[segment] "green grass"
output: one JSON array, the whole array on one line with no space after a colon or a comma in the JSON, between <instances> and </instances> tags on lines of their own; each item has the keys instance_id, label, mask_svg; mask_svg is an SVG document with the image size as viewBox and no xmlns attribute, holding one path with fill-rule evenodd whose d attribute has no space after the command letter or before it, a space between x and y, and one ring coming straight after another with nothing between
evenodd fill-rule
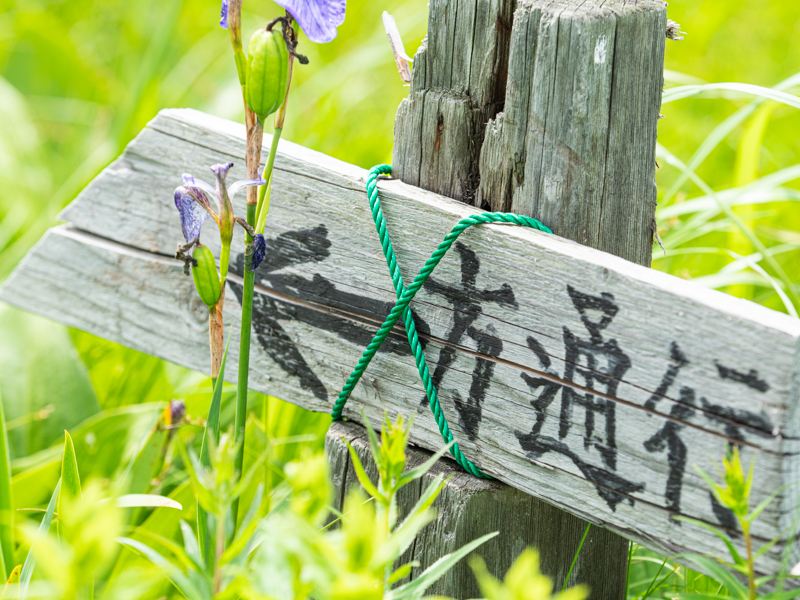
<instances>
[{"instance_id":1,"label":"green grass","mask_svg":"<svg viewBox=\"0 0 800 600\"><path fill-rule=\"evenodd\" d=\"M672 0L668 10L688 34L684 42L667 42L668 96L688 95L665 104L659 129L658 228L665 250L655 247L653 267L796 315L800 293L800 148L796 140L800 125L798 65L787 58L799 33L796 4L788 0L708 2ZM212 0L172 2L149 0L12 0L0 14L0 123L0 153L0 281L58 218L59 211L107 164L162 106L190 106L240 120L239 91L225 37L216 26L218 3ZM114 474L120 457L136 455L134 431L151 440L160 402L185 400L190 421L206 416L211 389L207 378L115 344L4 307L0 309L0 389L8 424L15 507L44 509L59 477L63 429L71 429L79 464L107 477ZM392 10L411 50L424 36L427 0L398 3L350 1L348 19L335 43L318 48L303 44L312 66L299 69L284 137L365 167L390 159L394 110L407 93L396 74L380 23L381 10ZM680 593L715 594L720 585L638 547L631 560L630 598L668 598ZM270 433L280 438L307 432L318 446L327 420L276 401L254 400L253 405L268 408ZM246 24L273 13L271 3L253 3L263 14L245 14ZM683 87L717 82L741 82L751 86ZM252 440L264 442L263 426L256 420ZM223 407L232 406L232 390L225 388ZM97 438L108 442L104 456L97 453ZM180 492L178 483L166 481L165 489ZM234 418L223 409L222 424ZM49 378L39 377L43 364Z\"/></svg>"}]
</instances>

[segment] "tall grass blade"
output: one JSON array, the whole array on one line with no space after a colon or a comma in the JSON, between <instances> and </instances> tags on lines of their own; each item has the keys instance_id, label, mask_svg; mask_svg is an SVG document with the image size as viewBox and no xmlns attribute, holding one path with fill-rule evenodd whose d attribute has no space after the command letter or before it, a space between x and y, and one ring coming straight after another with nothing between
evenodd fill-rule
<instances>
[{"instance_id":1,"label":"tall grass blade","mask_svg":"<svg viewBox=\"0 0 800 600\"><path fill-rule=\"evenodd\" d=\"M720 200L712 188L698 175L690 170L682 161L661 145L657 143L657 155L679 170L686 172L693 183L706 194L713 199L719 209L728 219L750 242L761 254L765 261L781 281L795 307L800 306L800 297L793 289L793 283L779 263L774 259L758 236L743 223L730 207Z\"/></svg>"},{"instance_id":2,"label":"tall grass blade","mask_svg":"<svg viewBox=\"0 0 800 600\"><path fill-rule=\"evenodd\" d=\"M394 598L415 598L419 597L458 562L478 547L498 535L498 532L493 532L478 538L455 551L445 555L436 561L417 577L408 583L401 586L395 590Z\"/></svg>"},{"instance_id":3,"label":"tall grass blade","mask_svg":"<svg viewBox=\"0 0 800 600\"><path fill-rule=\"evenodd\" d=\"M210 435L213 436L213 440L215 444L219 441L220 427L220 412L222 391L224 384L224 377L229 347L228 343L223 354L220 366L219 375L213 386L212 397L206 424L204 431L200 455L201 464L205 466L209 466L209 451Z\"/></svg>"},{"instance_id":4,"label":"tall grass blade","mask_svg":"<svg viewBox=\"0 0 800 600\"><path fill-rule=\"evenodd\" d=\"M122 537L117 539L121 545L127 546L136 551L165 573L177 590L187 598L203 598L208 597L208 593L204 593L179 567L159 553L143 543L131 538Z\"/></svg>"},{"instance_id":5,"label":"tall grass blade","mask_svg":"<svg viewBox=\"0 0 800 600\"><path fill-rule=\"evenodd\" d=\"M154 494L127 494L121 496L116 499L116 505L121 508L168 508L180 511L184 510L182 505L173 499L162 495Z\"/></svg>"},{"instance_id":6,"label":"tall grass blade","mask_svg":"<svg viewBox=\"0 0 800 600\"><path fill-rule=\"evenodd\" d=\"M204 429L200 455L200 463L204 466L209 466L210 462L209 455L209 448L212 438L215 445L219 441L220 431L220 421L221 399L229 346L229 341L224 351L220 365L219 375L214 383L207 421ZM214 552L211 532L209 528L208 515L198 500L196 507L197 529L201 553L208 568L213 565L213 556Z\"/></svg>"},{"instance_id":7,"label":"tall grass blade","mask_svg":"<svg viewBox=\"0 0 800 600\"><path fill-rule=\"evenodd\" d=\"M696 171L709 155L718 147L720 143L752 114L765 100L761 98L757 98L748 105L740 109L717 126L705 139L696 150L687 164L689 170ZM682 173L664 195L664 201L669 202L688 179L687 173ZM779 83L774 88L779 91L787 91L800 85L800 72Z\"/></svg>"},{"instance_id":8,"label":"tall grass blade","mask_svg":"<svg viewBox=\"0 0 800 600\"><path fill-rule=\"evenodd\" d=\"M767 100L771 100L795 108L800 108L800 98L792 94L775 89L751 84L730 82L680 86L666 90L663 94L662 105L678 100L695 96L716 97L746 97L750 96Z\"/></svg>"},{"instance_id":9,"label":"tall grass blade","mask_svg":"<svg viewBox=\"0 0 800 600\"><path fill-rule=\"evenodd\" d=\"M11 475L10 456L2 398L0 396L0 542L3 580L7 579L10 572L14 567L14 540L13 533L14 529L13 514L14 516L11 483Z\"/></svg>"},{"instance_id":10,"label":"tall grass blade","mask_svg":"<svg viewBox=\"0 0 800 600\"><path fill-rule=\"evenodd\" d=\"M570 566L563 580L561 591L563 592L567 590L570 578L571 578L589 533L591 529L591 524L587 524L584 530L571 562Z\"/></svg>"},{"instance_id":11,"label":"tall grass blade","mask_svg":"<svg viewBox=\"0 0 800 600\"><path fill-rule=\"evenodd\" d=\"M31 578L36 565L36 561L32 551L29 550L20 575L19 583L21 592L20 596L23 600L27 597L27 593ZM60 478L55 487L39 527L39 531L45 533L49 531L56 508L60 494L61 484Z\"/></svg>"}]
</instances>

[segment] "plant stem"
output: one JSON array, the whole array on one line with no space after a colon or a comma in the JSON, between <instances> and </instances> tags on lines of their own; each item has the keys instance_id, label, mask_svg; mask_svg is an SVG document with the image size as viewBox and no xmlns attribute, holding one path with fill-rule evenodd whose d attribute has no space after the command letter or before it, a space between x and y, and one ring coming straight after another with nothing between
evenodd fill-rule
<instances>
[{"instance_id":1,"label":"plant stem","mask_svg":"<svg viewBox=\"0 0 800 600\"><path fill-rule=\"evenodd\" d=\"M216 382L219 374L222 358L224 351L224 323L223 319L224 287L223 292L215 306L210 309L209 314L209 340L211 360L211 367L212 389Z\"/></svg>"},{"instance_id":2,"label":"plant stem","mask_svg":"<svg viewBox=\"0 0 800 600\"><path fill-rule=\"evenodd\" d=\"M748 596L749 600L757 600L757 594L753 549L752 537L750 529L750 522L745 519L742 519L740 524L745 542L747 566L748 590Z\"/></svg>"},{"instance_id":3,"label":"plant stem","mask_svg":"<svg viewBox=\"0 0 800 600\"><path fill-rule=\"evenodd\" d=\"M246 423L252 319L252 308L254 292L255 274L252 268L253 237L245 233L245 260L243 282L242 309L240 343L237 386L237 399L234 430L234 439L239 445L236 458L236 470L240 477L243 471L245 429ZM281 130L277 128L273 134L269 155L262 176L266 183L259 188L258 204L248 203L246 220L258 232L263 231L268 211L272 176ZM237 523L238 499L233 502L234 523Z\"/></svg>"},{"instance_id":4,"label":"plant stem","mask_svg":"<svg viewBox=\"0 0 800 600\"><path fill-rule=\"evenodd\" d=\"M238 446L235 467L240 480L243 474L249 374L253 298L254 292L255 274L252 268L253 236L246 232L245 237L245 251L240 342L237 385L237 397L234 428L234 439ZM257 201L255 190L249 189L247 203L247 223L255 228L255 233L262 233L264 228L269 207L269 201L273 170L287 105L289 88L291 80L292 56L289 60L289 73L286 97L277 112L269 155L262 176L266 183L259 188ZM249 177L256 175L260 160L263 134L263 125L245 103L245 110L247 134L246 159ZM238 521L238 497L232 501L233 530L235 534Z\"/></svg>"},{"instance_id":5,"label":"plant stem","mask_svg":"<svg viewBox=\"0 0 800 600\"><path fill-rule=\"evenodd\" d=\"M256 223L254 224L256 233L263 233L270 204L272 174L278 145L282 132L282 128L275 128L272 137L268 158L262 174L262 179L267 183L258 189L258 201L256 213L257 217Z\"/></svg>"},{"instance_id":6,"label":"plant stem","mask_svg":"<svg viewBox=\"0 0 800 600\"><path fill-rule=\"evenodd\" d=\"M246 232L243 284L240 344L238 363L237 394L234 428L234 440L238 445L235 468L240 479L243 471L245 429L246 423L250 349L252 322L252 311L255 275L252 269L253 238ZM247 203L247 222L252 225L255 220L256 205ZM238 518L238 498L233 501L233 513L234 531Z\"/></svg>"},{"instance_id":7,"label":"plant stem","mask_svg":"<svg viewBox=\"0 0 800 600\"><path fill-rule=\"evenodd\" d=\"M225 530L224 525L225 517L224 515L220 516L218 515L216 519L216 536L214 572L213 579L213 589L215 594L220 593L222 584L221 559L225 549Z\"/></svg>"}]
</instances>

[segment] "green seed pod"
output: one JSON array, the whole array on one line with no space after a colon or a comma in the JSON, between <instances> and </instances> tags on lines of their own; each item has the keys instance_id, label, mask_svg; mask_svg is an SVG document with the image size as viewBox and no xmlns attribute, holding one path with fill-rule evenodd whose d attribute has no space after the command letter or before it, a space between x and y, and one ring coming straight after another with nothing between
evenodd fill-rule
<instances>
[{"instance_id":1,"label":"green seed pod","mask_svg":"<svg viewBox=\"0 0 800 600\"><path fill-rule=\"evenodd\" d=\"M213 308L219 299L221 294L221 288L214 256L208 247L198 244L193 253L193 257L196 263L192 268L192 273L196 289L201 299L209 308Z\"/></svg>"},{"instance_id":2,"label":"green seed pod","mask_svg":"<svg viewBox=\"0 0 800 600\"><path fill-rule=\"evenodd\" d=\"M246 85L246 99L249 106L262 121L277 110L283 102L286 94L288 82L288 51L282 32L277 30L269 31L265 29L258 29L250 39L248 49Z\"/></svg>"}]
</instances>

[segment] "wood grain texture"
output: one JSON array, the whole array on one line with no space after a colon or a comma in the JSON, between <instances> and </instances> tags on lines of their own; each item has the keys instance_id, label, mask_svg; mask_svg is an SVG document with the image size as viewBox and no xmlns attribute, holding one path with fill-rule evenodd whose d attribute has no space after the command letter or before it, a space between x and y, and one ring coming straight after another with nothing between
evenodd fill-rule
<instances>
[{"instance_id":1,"label":"wood grain texture","mask_svg":"<svg viewBox=\"0 0 800 600\"><path fill-rule=\"evenodd\" d=\"M560 235L645 265L650 263L656 199L655 176L655 144L663 78L664 34L666 26L665 3L658 0L613 0L592 4L579 0L530 0L520 2L514 16L504 108L487 126L480 156L480 201L495 210L509 210L539 216Z\"/></svg>"},{"instance_id":2,"label":"wood grain texture","mask_svg":"<svg viewBox=\"0 0 800 600\"><path fill-rule=\"evenodd\" d=\"M659 550L720 550L716 540L702 529L673 520L678 513L716 524L729 524L728 516L713 504L696 466L714 474L729 444L741 445L745 461L756 461L755 503L779 488L781 492L754 529L758 540L795 535L796 484L799 321L558 238L511 227L489 226L469 231L413 304L432 369L438 373L443 408L468 457L501 481ZM51 230L0 290L3 300L198 370L207 369L206 316L178 262L170 258L180 234L171 195L182 171L200 175L209 164L243 155L243 128L193 111L164 111L64 213L71 226ZM268 222L268 258L257 274L252 386L315 410L326 410L394 298L363 190L364 171L287 143L276 161L273 207ZM364 409L374 423L387 413L417 413L413 441L428 450L440 447L440 437L425 406L403 332L398 330L370 367L345 412L356 419ZM409 279L450 225L475 209L397 181L379 185L400 265ZM239 323L238 278L230 277L225 317L233 351ZM777 568L781 543L759 563L763 573ZM241 263L242 244L235 240L234 265ZM210 230L202 238L216 251Z\"/></svg>"},{"instance_id":3,"label":"wood grain texture","mask_svg":"<svg viewBox=\"0 0 800 600\"><path fill-rule=\"evenodd\" d=\"M506 79L509 41L514 0L430 0L427 38L415 56L410 95L399 107L396 118L393 163L396 175L405 182L469 203L477 201L478 176L478 160L486 124L502 107Z\"/></svg>"},{"instance_id":4,"label":"wood grain texture","mask_svg":"<svg viewBox=\"0 0 800 600\"><path fill-rule=\"evenodd\" d=\"M522 550L529 546L539 549L542 570L560 585L567 576L572 558L579 546L585 524L571 515L529 495L499 482L477 479L467 474L451 461L440 461L427 475L402 490L398 498L398 513L402 517L408 513L426 487L439 475L445 476L447 483L434 507L437 511L437 519L421 533L408 553L399 560L398 565L413 560L420 563L413 573L418 574L442 556L485 534L497 531L499 535L474 551L485 560L490 572L501 579ZM337 509L341 510L345 491L358 483L344 441L350 442L374 483L378 480L364 428L352 423L334 423L327 434L326 447L331 465ZM625 578L627 554L611 553L603 562L604 569L598 569L583 560L579 560L568 581L571 586L580 581L591 588L593 598L615 598L618 591L611 587L619 577ZM456 598L476 598L481 595L465 559L428 592ZM598 547L607 549L608 533L598 528L589 530L582 554L596 555ZM409 446L407 468L418 466L430 457L430 452Z\"/></svg>"}]
</instances>

